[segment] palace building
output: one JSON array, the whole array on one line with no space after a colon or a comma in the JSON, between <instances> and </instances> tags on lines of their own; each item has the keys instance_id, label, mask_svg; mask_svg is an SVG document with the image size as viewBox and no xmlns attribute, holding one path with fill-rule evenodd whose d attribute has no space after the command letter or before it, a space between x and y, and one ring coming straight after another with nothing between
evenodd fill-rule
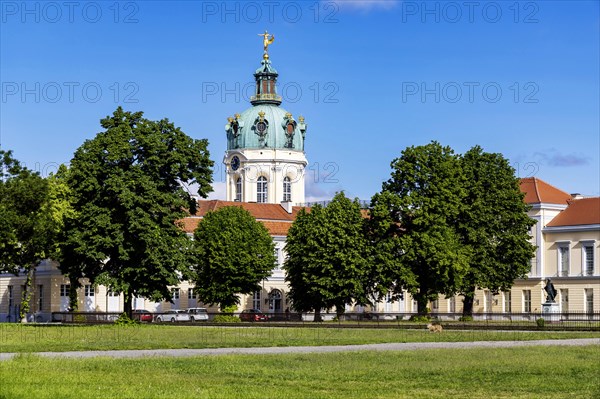
<instances>
[{"instance_id":1,"label":"palace building","mask_svg":"<svg viewBox=\"0 0 600 399\"><path fill-rule=\"evenodd\" d=\"M285 249L287 233L298 212L305 203L304 173L307 163L304 148L307 126L302 116L295 117L282 107L276 86L278 75L269 58L268 47L274 40L265 31L263 59L254 75L256 82L255 94L251 99L251 107L228 118L226 127L227 150L223 160L226 167L226 200L200 200L198 214L184 219L184 230L191 235L206 213L225 206L238 206L244 208L267 227L274 241L277 261L270 277L261 282L261 290L251 295L241 296L239 309L258 309L271 314L281 313L291 306L287 296L289 290L282 267L286 256ZM538 247L531 263L531 270L526 279L517 280L510 291L497 293L481 290L476 293L474 313L539 313L545 300L544 281L551 278L558 293L557 298L562 313L570 312L591 314L600 311L600 197L587 198L574 194L569 194L535 177L521 179L521 189L525 194L525 201L532 206L528 215L538 222L531 230L532 241ZM51 321L53 312L65 312L69 304L69 281L59 271L55 262L48 260L41 263L34 271L31 320ZM105 286L93 286L82 280L83 286L78 292L79 312L122 312L124 299L122 294L110 292ZM25 276L2 273L0 277L0 322L17 321ZM172 300L158 303L135 297L133 309L144 309L155 312L201 306L190 283L182 281L180 285L172 288ZM406 294L403 300L393 302L385 299L369 309L351 305L345 310L356 312L371 311L383 313L413 313L417 311L416 303ZM434 313L462 313L462 297L441 298L429 305Z\"/></svg>"}]
</instances>

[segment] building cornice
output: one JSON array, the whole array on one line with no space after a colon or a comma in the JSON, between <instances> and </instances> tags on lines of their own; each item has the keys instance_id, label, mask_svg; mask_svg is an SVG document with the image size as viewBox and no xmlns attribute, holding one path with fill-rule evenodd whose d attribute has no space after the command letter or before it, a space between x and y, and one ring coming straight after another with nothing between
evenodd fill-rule
<instances>
[{"instance_id":1,"label":"building cornice","mask_svg":"<svg viewBox=\"0 0 600 399\"><path fill-rule=\"evenodd\" d=\"M542 203L533 203L535 204L530 204L531 206L531 210L539 210L543 209L550 210L563 210L567 208L569 204L560 205L562 204Z\"/></svg>"},{"instance_id":2,"label":"building cornice","mask_svg":"<svg viewBox=\"0 0 600 399\"><path fill-rule=\"evenodd\" d=\"M595 231L600 232L600 224L592 224L588 225L563 226L544 227L542 230L543 233L548 233L571 232Z\"/></svg>"}]
</instances>

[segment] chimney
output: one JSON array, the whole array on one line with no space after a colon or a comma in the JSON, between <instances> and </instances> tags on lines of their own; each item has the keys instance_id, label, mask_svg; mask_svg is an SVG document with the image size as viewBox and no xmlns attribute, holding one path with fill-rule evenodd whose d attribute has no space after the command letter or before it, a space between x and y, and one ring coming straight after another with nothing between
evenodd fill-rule
<instances>
[{"instance_id":1,"label":"chimney","mask_svg":"<svg viewBox=\"0 0 600 399\"><path fill-rule=\"evenodd\" d=\"M574 200L584 199L584 196L582 194L578 193L571 193L573 194L569 194L571 195L571 199Z\"/></svg>"},{"instance_id":2,"label":"chimney","mask_svg":"<svg viewBox=\"0 0 600 399\"><path fill-rule=\"evenodd\" d=\"M287 213L291 214L292 212L293 206L292 202L284 201L286 202L281 202L281 205Z\"/></svg>"}]
</instances>

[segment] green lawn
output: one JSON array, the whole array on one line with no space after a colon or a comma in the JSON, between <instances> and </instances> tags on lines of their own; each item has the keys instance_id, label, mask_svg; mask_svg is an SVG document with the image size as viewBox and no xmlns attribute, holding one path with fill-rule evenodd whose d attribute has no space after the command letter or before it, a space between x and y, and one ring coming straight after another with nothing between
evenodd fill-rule
<instances>
[{"instance_id":1,"label":"green lawn","mask_svg":"<svg viewBox=\"0 0 600 399\"><path fill-rule=\"evenodd\" d=\"M80 325L50 326L41 326L0 323L0 352L23 352L126 349L197 348L236 347L287 346L311 346L401 342L439 342L479 341L584 338L600 338L600 332L528 332L456 331L446 330L439 334L429 333L424 327L420 330L390 329L295 328L269 327L226 327L163 325L116 326L110 325L84 326Z\"/></svg>"},{"instance_id":2,"label":"green lawn","mask_svg":"<svg viewBox=\"0 0 600 399\"><path fill-rule=\"evenodd\" d=\"M131 360L102 358L79 360L43 359L35 355L26 354L10 361L0 362L0 398L78 398L233 398L237 399L248 398L462 398L600 398L600 346L583 347L528 347L508 349L424 350L400 352L365 352L318 354L262 355L237 355L184 358L151 358Z\"/></svg>"}]
</instances>

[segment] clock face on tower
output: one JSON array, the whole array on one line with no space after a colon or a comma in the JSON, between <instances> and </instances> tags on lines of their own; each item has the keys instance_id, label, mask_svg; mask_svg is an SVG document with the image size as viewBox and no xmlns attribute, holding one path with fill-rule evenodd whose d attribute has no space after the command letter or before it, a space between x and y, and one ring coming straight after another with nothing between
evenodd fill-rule
<instances>
[{"instance_id":1,"label":"clock face on tower","mask_svg":"<svg viewBox=\"0 0 600 399\"><path fill-rule=\"evenodd\" d=\"M231 158L231 167L233 171L235 171L239 168L240 164L240 160L237 155Z\"/></svg>"}]
</instances>

